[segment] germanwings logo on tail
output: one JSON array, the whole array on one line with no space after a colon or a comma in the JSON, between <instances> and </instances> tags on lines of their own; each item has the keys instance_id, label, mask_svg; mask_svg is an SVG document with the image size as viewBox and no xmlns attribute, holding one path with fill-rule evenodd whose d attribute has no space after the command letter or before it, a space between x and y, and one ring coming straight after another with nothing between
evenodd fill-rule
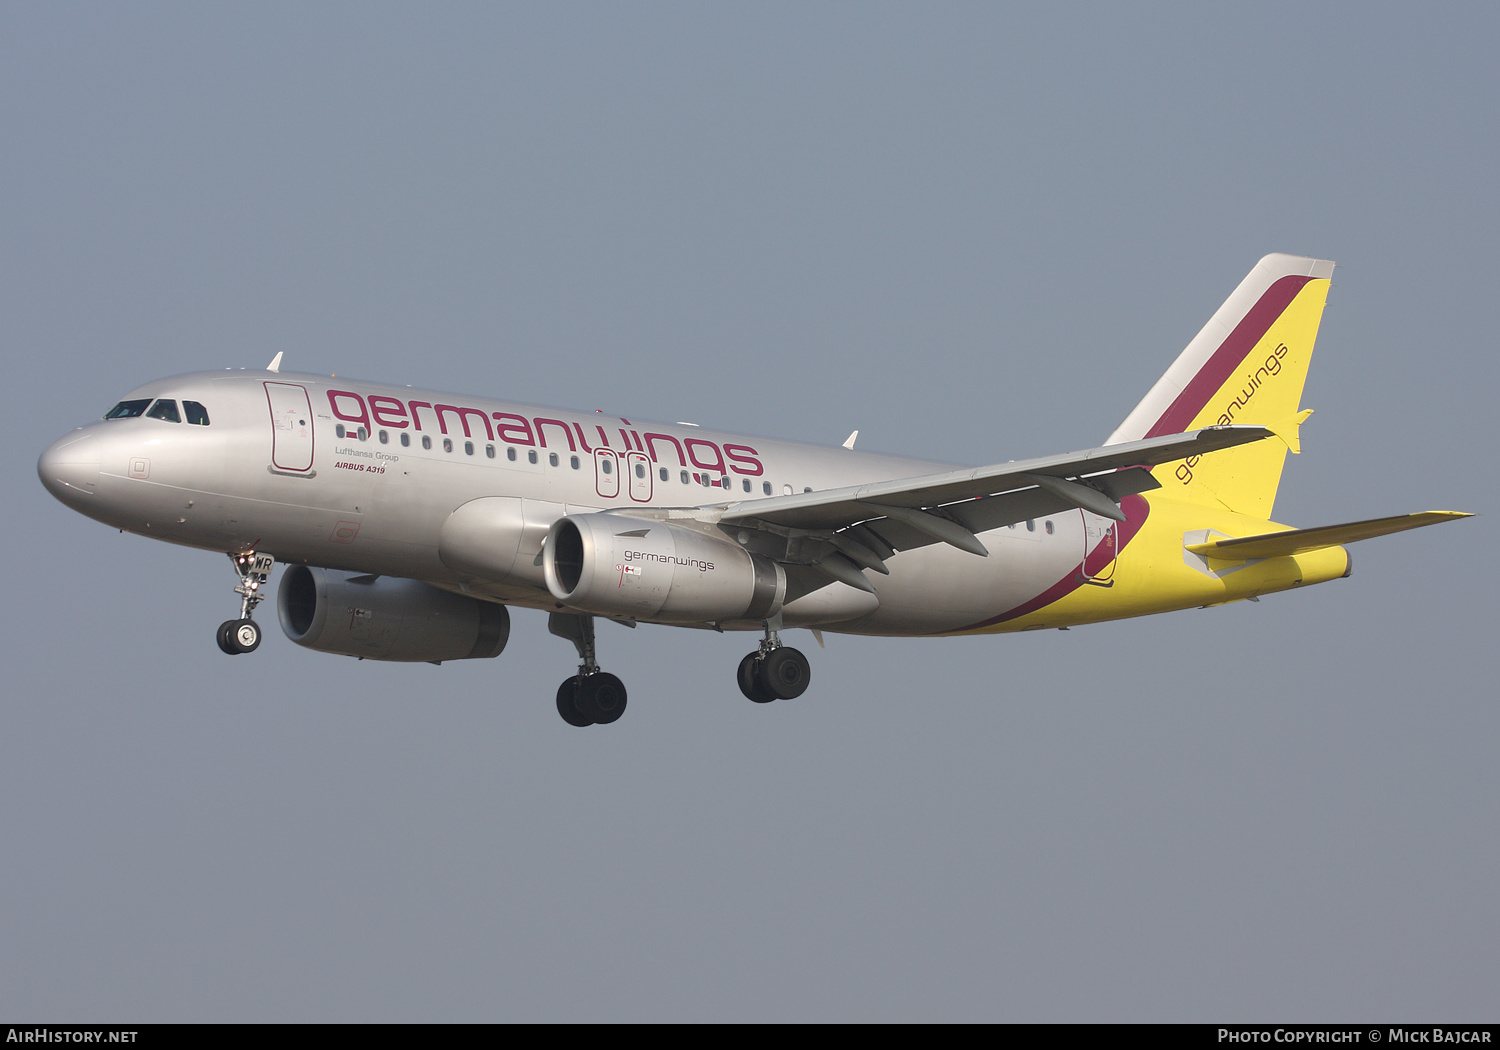
<instances>
[{"instance_id":1,"label":"germanwings logo on tail","mask_svg":"<svg viewBox=\"0 0 1500 1050\"><path fill-rule=\"evenodd\" d=\"M1264 341L1270 330L1309 282L1309 278L1289 277L1277 281L1259 300L1209 358L1196 371L1183 389L1143 436L1150 437L1183 432L1205 424L1201 421L1211 404L1219 403L1241 367ZM1275 374L1279 374L1288 350L1285 342L1279 341L1268 356L1276 359ZM1223 411L1212 417L1211 425L1232 422L1258 422L1248 418L1233 420ZM1236 389L1228 400L1234 401L1238 393Z\"/></svg>"},{"instance_id":2,"label":"germanwings logo on tail","mask_svg":"<svg viewBox=\"0 0 1500 1050\"><path fill-rule=\"evenodd\" d=\"M1296 448L1296 429L1287 422L1303 418L1300 401L1333 269L1332 262L1285 255L1271 255L1263 258L1162 376L1110 438L1110 444L1180 433L1203 427L1242 424L1260 425L1287 435L1286 443L1264 442L1160 466L1152 474L1179 499L1221 506L1259 517L1270 517L1287 448Z\"/></svg>"}]
</instances>

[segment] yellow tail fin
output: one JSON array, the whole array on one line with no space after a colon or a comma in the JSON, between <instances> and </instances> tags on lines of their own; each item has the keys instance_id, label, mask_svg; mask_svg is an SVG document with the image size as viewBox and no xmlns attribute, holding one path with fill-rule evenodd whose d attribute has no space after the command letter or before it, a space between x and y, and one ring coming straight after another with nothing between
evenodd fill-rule
<instances>
[{"instance_id":1,"label":"yellow tail fin","mask_svg":"<svg viewBox=\"0 0 1500 1050\"><path fill-rule=\"evenodd\" d=\"M1152 472L1168 495L1194 502L1221 505L1241 514L1270 519L1287 450L1300 451L1298 428L1311 412L1300 410L1300 401L1334 266L1333 262L1273 253L1260 261L1109 439L1111 444L1231 423L1261 425L1274 431L1283 441L1266 440L1158 467Z\"/></svg>"}]
</instances>

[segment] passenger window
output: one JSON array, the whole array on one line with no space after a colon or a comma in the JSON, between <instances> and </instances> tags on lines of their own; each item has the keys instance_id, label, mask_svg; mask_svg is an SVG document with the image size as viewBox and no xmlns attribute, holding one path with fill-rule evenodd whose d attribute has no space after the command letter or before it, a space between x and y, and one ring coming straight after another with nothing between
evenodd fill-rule
<instances>
[{"instance_id":1,"label":"passenger window","mask_svg":"<svg viewBox=\"0 0 1500 1050\"><path fill-rule=\"evenodd\" d=\"M488 444L486 446L486 454L487 458L494 459L495 457L495 446Z\"/></svg>"},{"instance_id":2,"label":"passenger window","mask_svg":"<svg viewBox=\"0 0 1500 1050\"><path fill-rule=\"evenodd\" d=\"M769 481L765 481L762 486L764 494L768 496L772 495L772 485Z\"/></svg>"},{"instance_id":3,"label":"passenger window","mask_svg":"<svg viewBox=\"0 0 1500 1050\"><path fill-rule=\"evenodd\" d=\"M528 451L528 461L532 464L537 464L539 460L537 451L533 449Z\"/></svg>"},{"instance_id":4,"label":"passenger window","mask_svg":"<svg viewBox=\"0 0 1500 1050\"><path fill-rule=\"evenodd\" d=\"M1047 520L1045 523L1045 530L1048 535L1054 534L1054 526L1053 521Z\"/></svg>"},{"instance_id":5,"label":"passenger window","mask_svg":"<svg viewBox=\"0 0 1500 1050\"><path fill-rule=\"evenodd\" d=\"M183 407L187 424L208 426L210 422L208 414L204 406L196 401L184 400Z\"/></svg>"},{"instance_id":6,"label":"passenger window","mask_svg":"<svg viewBox=\"0 0 1500 1050\"><path fill-rule=\"evenodd\" d=\"M1026 523L1027 530L1031 532L1035 532L1035 523L1034 519L1028 519Z\"/></svg>"},{"instance_id":7,"label":"passenger window","mask_svg":"<svg viewBox=\"0 0 1500 1050\"><path fill-rule=\"evenodd\" d=\"M783 495L789 495L793 494L793 486L789 484L783 484Z\"/></svg>"},{"instance_id":8,"label":"passenger window","mask_svg":"<svg viewBox=\"0 0 1500 1050\"><path fill-rule=\"evenodd\" d=\"M145 399L121 401L105 414L104 419L136 418L142 416L151 403L151 399Z\"/></svg>"},{"instance_id":9,"label":"passenger window","mask_svg":"<svg viewBox=\"0 0 1500 1050\"><path fill-rule=\"evenodd\" d=\"M388 432L385 429L378 432L379 443L384 444L388 444L389 440Z\"/></svg>"},{"instance_id":10,"label":"passenger window","mask_svg":"<svg viewBox=\"0 0 1500 1050\"><path fill-rule=\"evenodd\" d=\"M745 478L742 482L743 487L743 491L748 492L747 493L751 491L751 483L749 479Z\"/></svg>"},{"instance_id":11,"label":"passenger window","mask_svg":"<svg viewBox=\"0 0 1500 1050\"><path fill-rule=\"evenodd\" d=\"M345 427L341 424L336 424L335 432L337 438L342 439L346 437Z\"/></svg>"},{"instance_id":12,"label":"passenger window","mask_svg":"<svg viewBox=\"0 0 1500 1050\"><path fill-rule=\"evenodd\" d=\"M549 453L549 466L555 467L559 465L559 457L557 453Z\"/></svg>"},{"instance_id":13,"label":"passenger window","mask_svg":"<svg viewBox=\"0 0 1500 1050\"><path fill-rule=\"evenodd\" d=\"M424 435L422 438L422 446L424 450L431 450L432 445L430 436Z\"/></svg>"},{"instance_id":14,"label":"passenger window","mask_svg":"<svg viewBox=\"0 0 1500 1050\"><path fill-rule=\"evenodd\" d=\"M721 476L718 482L719 485L722 489L727 490L731 487L730 478L727 476Z\"/></svg>"},{"instance_id":15,"label":"passenger window","mask_svg":"<svg viewBox=\"0 0 1500 1050\"><path fill-rule=\"evenodd\" d=\"M572 469L576 470L580 469L580 461L578 456L575 455L570 457L570 465Z\"/></svg>"},{"instance_id":16,"label":"passenger window","mask_svg":"<svg viewBox=\"0 0 1500 1050\"><path fill-rule=\"evenodd\" d=\"M443 438L443 448L446 453L451 453L453 450L453 441L449 438Z\"/></svg>"},{"instance_id":17,"label":"passenger window","mask_svg":"<svg viewBox=\"0 0 1500 1050\"><path fill-rule=\"evenodd\" d=\"M145 415L150 418L177 423L181 422L176 400L164 399L159 399Z\"/></svg>"},{"instance_id":18,"label":"passenger window","mask_svg":"<svg viewBox=\"0 0 1500 1050\"><path fill-rule=\"evenodd\" d=\"M689 484L689 474L686 470L682 470L680 476L680 482L684 484Z\"/></svg>"},{"instance_id":19,"label":"passenger window","mask_svg":"<svg viewBox=\"0 0 1500 1050\"><path fill-rule=\"evenodd\" d=\"M362 442L366 440L368 436L368 434L364 427L360 427L357 431L358 440Z\"/></svg>"},{"instance_id":20,"label":"passenger window","mask_svg":"<svg viewBox=\"0 0 1500 1050\"><path fill-rule=\"evenodd\" d=\"M404 431L400 436L400 442L403 447L409 447L410 443L410 435Z\"/></svg>"},{"instance_id":21,"label":"passenger window","mask_svg":"<svg viewBox=\"0 0 1500 1050\"><path fill-rule=\"evenodd\" d=\"M472 456L474 453L474 445L472 441L466 441L464 447L466 455Z\"/></svg>"},{"instance_id":22,"label":"passenger window","mask_svg":"<svg viewBox=\"0 0 1500 1050\"><path fill-rule=\"evenodd\" d=\"M662 482L666 482L669 481L669 472L667 468L663 467L659 469L659 477Z\"/></svg>"},{"instance_id":23,"label":"passenger window","mask_svg":"<svg viewBox=\"0 0 1500 1050\"><path fill-rule=\"evenodd\" d=\"M810 493L813 491L811 487L804 487L803 492L806 493Z\"/></svg>"},{"instance_id":24,"label":"passenger window","mask_svg":"<svg viewBox=\"0 0 1500 1050\"><path fill-rule=\"evenodd\" d=\"M506 451L507 459L512 462L516 461L517 457L516 449L513 447L508 447Z\"/></svg>"}]
</instances>

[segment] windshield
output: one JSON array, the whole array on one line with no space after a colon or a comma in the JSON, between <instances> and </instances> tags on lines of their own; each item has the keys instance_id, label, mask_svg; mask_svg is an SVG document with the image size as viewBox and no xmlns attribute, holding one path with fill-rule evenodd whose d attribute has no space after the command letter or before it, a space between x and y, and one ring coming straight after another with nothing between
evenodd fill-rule
<instances>
[{"instance_id":1,"label":"windshield","mask_svg":"<svg viewBox=\"0 0 1500 1050\"><path fill-rule=\"evenodd\" d=\"M159 399L147 414L149 418L158 419L177 423L181 421L175 399Z\"/></svg>"},{"instance_id":2,"label":"windshield","mask_svg":"<svg viewBox=\"0 0 1500 1050\"><path fill-rule=\"evenodd\" d=\"M152 399L142 399L121 401L105 414L104 419L136 418L142 415L150 404Z\"/></svg>"}]
</instances>

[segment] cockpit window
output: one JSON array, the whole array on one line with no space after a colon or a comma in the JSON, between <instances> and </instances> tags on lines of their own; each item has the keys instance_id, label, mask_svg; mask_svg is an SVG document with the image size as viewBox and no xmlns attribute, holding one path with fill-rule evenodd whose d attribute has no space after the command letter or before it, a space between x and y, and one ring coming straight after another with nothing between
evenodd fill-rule
<instances>
[{"instance_id":1,"label":"cockpit window","mask_svg":"<svg viewBox=\"0 0 1500 1050\"><path fill-rule=\"evenodd\" d=\"M129 400L121 401L105 414L104 419L134 418L143 415L152 400L148 399Z\"/></svg>"},{"instance_id":2,"label":"cockpit window","mask_svg":"<svg viewBox=\"0 0 1500 1050\"><path fill-rule=\"evenodd\" d=\"M199 402L184 399L183 404L186 420L190 424L207 426L210 422L206 408Z\"/></svg>"},{"instance_id":3,"label":"cockpit window","mask_svg":"<svg viewBox=\"0 0 1500 1050\"><path fill-rule=\"evenodd\" d=\"M177 423L181 421L176 401L169 399L159 399L145 415L150 418Z\"/></svg>"}]
</instances>

